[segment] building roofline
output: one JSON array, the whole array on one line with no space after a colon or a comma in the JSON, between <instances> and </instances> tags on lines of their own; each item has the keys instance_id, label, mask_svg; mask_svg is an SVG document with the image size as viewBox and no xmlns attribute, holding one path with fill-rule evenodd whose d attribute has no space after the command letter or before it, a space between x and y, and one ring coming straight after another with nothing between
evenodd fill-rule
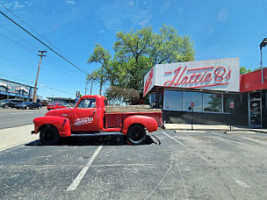
<instances>
[{"instance_id":1,"label":"building roofline","mask_svg":"<svg viewBox=\"0 0 267 200\"><path fill-rule=\"evenodd\" d=\"M72 98L58 97L47 97L47 99L51 99L52 101L52 99L63 100L76 100Z\"/></svg>"},{"instance_id":2,"label":"building roofline","mask_svg":"<svg viewBox=\"0 0 267 200\"><path fill-rule=\"evenodd\" d=\"M34 88L34 86L32 86L21 83L9 80L1 78L0 79L1 80L13 83L18 84L29 87Z\"/></svg>"}]
</instances>

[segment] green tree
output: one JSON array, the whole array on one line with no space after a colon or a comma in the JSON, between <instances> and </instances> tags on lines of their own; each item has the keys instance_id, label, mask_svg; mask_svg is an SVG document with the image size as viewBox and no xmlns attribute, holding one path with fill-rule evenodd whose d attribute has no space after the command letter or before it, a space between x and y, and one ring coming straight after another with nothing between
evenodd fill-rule
<instances>
[{"instance_id":1,"label":"green tree","mask_svg":"<svg viewBox=\"0 0 267 200\"><path fill-rule=\"evenodd\" d=\"M150 55L149 55L152 60L152 65L159 64L177 62L191 61L194 60L194 55L193 44L188 36L182 36L178 35L178 32L173 27L165 25L164 24L160 30L160 34L154 33L153 33L151 46Z\"/></svg>"},{"instance_id":2,"label":"green tree","mask_svg":"<svg viewBox=\"0 0 267 200\"><path fill-rule=\"evenodd\" d=\"M247 69L246 67L241 66L240 68L240 72L241 76L243 74L245 74L253 71L251 69Z\"/></svg>"},{"instance_id":3,"label":"green tree","mask_svg":"<svg viewBox=\"0 0 267 200\"><path fill-rule=\"evenodd\" d=\"M94 71L87 76L87 80L94 80L99 81L100 85L99 95L100 94L101 96L103 84L109 79L109 75L111 74L110 61L111 63L111 56L108 50L105 50L100 44L96 44L96 46L92 55L91 54L88 60L88 63L97 63L101 64L101 67L96 71Z\"/></svg>"},{"instance_id":4,"label":"green tree","mask_svg":"<svg viewBox=\"0 0 267 200\"><path fill-rule=\"evenodd\" d=\"M138 91L139 93L142 92L143 86L143 80L146 73L156 64L190 61L194 60L194 55L193 44L188 36L181 36L172 26L163 25L158 34L153 32L151 27L145 27L136 31L124 32L118 32L116 35L116 40L113 45L115 53L112 60L108 51L104 49L101 45L97 44L92 55L90 57L88 61L90 63L100 63L101 67L100 74L107 79L109 79L111 86L115 86L123 88L131 88ZM103 80L100 79L100 85Z\"/></svg>"},{"instance_id":5,"label":"green tree","mask_svg":"<svg viewBox=\"0 0 267 200\"><path fill-rule=\"evenodd\" d=\"M138 91L137 91L133 89L123 88L112 86L108 88L106 92L106 96L109 101L109 102L113 102L114 105L118 103L122 104L124 102L128 104L137 104L139 99L139 95Z\"/></svg>"},{"instance_id":6,"label":"green tree","mask_svg":"<svg viewBox=\"0 0 267 200\"><path fill-rule=\"evenodd\" d=\"M146 28L143 28L135 32L131 31L130 33L120 32L116 34L117 39L113 46L115 51L115 55L113 61L113 67L114 73L116 77L117 83L116 85L120 87L132 88L138 90L142 89L143 78L145 74L151 67L151 63L149 57L148 58L151 42L152 34L152 30L151 26Z\"/></svg>"}]
</instances>

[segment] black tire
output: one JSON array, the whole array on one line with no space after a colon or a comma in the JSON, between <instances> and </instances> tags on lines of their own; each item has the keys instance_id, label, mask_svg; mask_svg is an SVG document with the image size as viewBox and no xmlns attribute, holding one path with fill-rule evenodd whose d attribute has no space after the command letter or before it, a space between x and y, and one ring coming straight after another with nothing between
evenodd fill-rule
<instances>
[{"instance_id":1,"label":"black tire","mask_svg":"<svg viewBox=\"0 0 267 200\"><path fill-rule=\"evenodd\" d=\"M45 127L41 129L40 134L40 140L43 145L54 145L58 143L60 138L60 137L56 128L52 126L45 126Z\"/></svg>"},{"instance_id":2,"label":"black tire","mask_svg":"<svg viewBox=\"0 0 267 200\"><path fill-rule=\"evenodd\" d=\"M146 140L146 132L143 126L138 124L134 124L136 125L133 125L129 128L127 133L126 138L129 143L133 145L138 145L143 144Z\"/></svg>"}]
</instances>

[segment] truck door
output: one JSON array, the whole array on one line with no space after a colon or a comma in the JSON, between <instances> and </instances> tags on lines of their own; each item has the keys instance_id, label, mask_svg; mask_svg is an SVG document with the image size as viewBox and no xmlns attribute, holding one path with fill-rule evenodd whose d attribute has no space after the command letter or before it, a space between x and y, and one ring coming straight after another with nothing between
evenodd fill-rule
<instances>
[{"instance_id":1,"label":"truck door","mask_svg":"<svg viewBox=\"0 0 267 200\"><path fill-rule=\"evenodd\" d=\"M77 107L72 110L70 118L71 128L72 131L77 132L84 132L97 131L96 128L97 130L96 109L96 100L93 98L85 98L83 99L82 99Z\"/></svg>"}]
</instances>

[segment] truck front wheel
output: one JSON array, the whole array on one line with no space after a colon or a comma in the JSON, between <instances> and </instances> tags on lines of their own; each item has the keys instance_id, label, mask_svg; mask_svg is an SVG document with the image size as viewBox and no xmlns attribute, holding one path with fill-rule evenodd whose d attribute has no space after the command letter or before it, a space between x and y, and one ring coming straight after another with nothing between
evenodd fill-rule
<instances>
[{"instance_id":1,"label":"truck front wheel","mask_svg":"<svg viewBox=\"0 0 267 200\"><path fill-rule=\"evenodd\" d=\"M126 138L129 143L133 145L138 145L143 144L146 140L146 132L143 126L136 124L131 126L130 125L130 129L129 127L126 137Z\"/></svg>"},{"instance_id":2,"label":"truck front wheel","mask_svg":"<svg viewBox=\"0 0 267 200\"><path fill-rule=\"evenodd\" d=\"M60 137L56 128L52 126L45 126L45 127L41 129L40 134L40 140L43 145L54 145L58 143L60 138Z\"/></svg>"}]
</instances>

